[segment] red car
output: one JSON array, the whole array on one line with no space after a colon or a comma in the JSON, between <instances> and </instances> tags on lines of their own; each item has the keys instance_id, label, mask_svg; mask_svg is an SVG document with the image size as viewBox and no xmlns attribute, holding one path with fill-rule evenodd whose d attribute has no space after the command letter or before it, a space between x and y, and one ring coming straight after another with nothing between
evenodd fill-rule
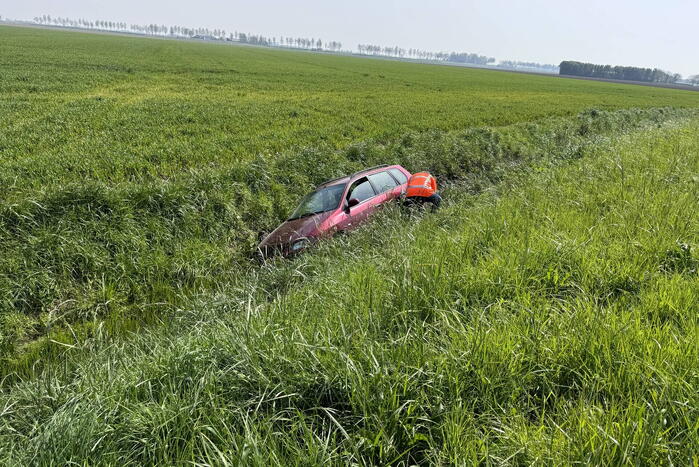
<instances>
[{"instance_id":1,"label":"red car","mask_svg":"<svg viewBox=\"0 0 699 467\"><path fill-rule=\"evenodd\" d=\"M351 175L328 181L318 186L316 190L304 197L289 219L264 238L257 248L264 258L275 254L290 255L301 251L316 240L356 228L383 205L399 197L405 192L410 173L400 165L383 165L358 172Z\"/></svg>"}]
</instances>

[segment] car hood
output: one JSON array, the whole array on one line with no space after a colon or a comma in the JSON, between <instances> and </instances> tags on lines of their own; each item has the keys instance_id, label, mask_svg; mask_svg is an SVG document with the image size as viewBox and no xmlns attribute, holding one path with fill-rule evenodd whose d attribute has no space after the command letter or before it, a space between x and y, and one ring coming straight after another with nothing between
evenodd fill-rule
<instances>
[{"instance_id":1,"label":"car hood","mask_svg":"<svg viewBox=\"0 0 699 467\"><path fill-rule=\"evenodd\" d=\"M299 238L315 236L315 232L320 224L332 215L332 210L312 216L287 221L282 224L265 238L260 244L260 247L291 243Z\"/></svg>"}]
</instances>

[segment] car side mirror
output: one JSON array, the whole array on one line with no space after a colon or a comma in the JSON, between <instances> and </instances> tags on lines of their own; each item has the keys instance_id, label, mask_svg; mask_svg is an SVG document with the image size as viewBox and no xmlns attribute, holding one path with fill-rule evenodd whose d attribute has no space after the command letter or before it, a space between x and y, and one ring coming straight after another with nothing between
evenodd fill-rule
<instances>
[{"instance_id":1,"label":"car side mirror","mask_svg":"<svg viewBox=\"0 0 699 467\"><path fill-rule=\"evenodd\" d=\"M360 202L359 200L355 198L352 198L348 200L346 207L346 211L349 212L350 209L355 206L359 204Z\"/></svg>"}]
</instances>

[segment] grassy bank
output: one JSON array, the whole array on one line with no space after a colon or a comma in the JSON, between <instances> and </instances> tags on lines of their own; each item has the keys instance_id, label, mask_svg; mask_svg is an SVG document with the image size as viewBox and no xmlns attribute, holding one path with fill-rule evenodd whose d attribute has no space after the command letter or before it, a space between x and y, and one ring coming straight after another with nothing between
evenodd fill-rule
<instances>
[{"instance_id":1,"label":"grassy bank","mask_svg":"<svg viewBox=\"0 0 699 467\"><path fill-rule=\"evenodd\" d=\"M699 313L699 215L695 205L699 191L699 93L294 52L5 27L0 27L0 364L0 465L53 464L217 464L266 465L462 463L525 464L696 464L699 447ZM323 180L378 163L401 163L410 170L430 169L445 184L446 209L435 215L412 217L390 208L371 227L326 243L302 258L260 266L247 259L261 233L274 228L305 192Z\"/></svg>"},{"instance_id":2,"label":"grassy bank","mask_svg":"<svg viewBox=\"0 0 699 467\"><path fill-rule=\"evenodd\" d=\"M34 196L0 206L0 300L0 357L8 361L16 358L19 345L43 337L40 346L21 356L19 365L31 366L37 355L46 354L50 341L73 342L75 335L88 336L98 324L110 331L134 329L144 323L155 322L197 295L235 286L238 276L249 269L249 259L261 232L268 231L282 220L305 191L323 180L378 163L401 163L410 170L430 169L442 182L450 181L475 194L519 167L530 167L582 157L586 148L605 138L685 119L695 114L695 110L665 109L609 111L587 111L574 118L558 118L497 128L478 128L449 133L437 130L409 133L389 142L366 141L338 151L304 150L259 157L225 170L206 170L182 175L172 180L112 186L93 180L38 192ZM17 369L16 363L7 363L5 373Z\"/></svg>"},{"instance_id":3,"label":"grassy bank","mask_svg":"<svg viewBox=\"0 0 699 467\"><path fill-rule=\"evenodd\" d=\"M398 162L411 170L430 169L443 180L453 180L475 193L497 181L513 167L536 164L551 157L572 158L597 138L637 130L691 115L699 105L697 93L445 67L295 52L2 26L0 34L0 260L0 376L11 370L18 348L46 356L46 348L26 349L37 337L66 343L90 334L98 327L117 332L157 321L195 297L233 286L260 234L274 227L305 192L322 180L377 163ZM580 112L591 106L601 110Z\"/></svg>"},{"instance_id":4,"label":"grassy bank","mask_svg":"<svg viewBox=\"0 0 699 467\"><path fill-rule=\"evenodd\" d=\"M407 219L401 213L389 213L370 229L328 244L302 259L259 271L161 326L115 342L99 334L66 353L63 362L5 390L0 397L0 451L5 463L207 463L280 464L412 463L416 462L526 464L692 464L699 449L699 378L698 265L699 123L695 121L602 139L565 165L531 164L524 174L476 195L459 188L451 193L453 203L437 215Z\"/></svg>"}]
</instances>

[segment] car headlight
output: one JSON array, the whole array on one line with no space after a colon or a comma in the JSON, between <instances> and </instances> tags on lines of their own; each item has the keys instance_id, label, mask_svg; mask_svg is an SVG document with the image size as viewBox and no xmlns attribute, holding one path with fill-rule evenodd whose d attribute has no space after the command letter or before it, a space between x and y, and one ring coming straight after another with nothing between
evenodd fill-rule
<instances>
[{"instance_id":1,"label":"car headlight","mask_svg":"<svg viewBox=\"0 0 699 467\"><path fill-rule=\"evenodd\" d=\"M297 240L297 241L292 244L291 248L291 252L296 252L301 250L309 246L309 240L304 238L304 239Z\"/></svg>"}]
</instances>

